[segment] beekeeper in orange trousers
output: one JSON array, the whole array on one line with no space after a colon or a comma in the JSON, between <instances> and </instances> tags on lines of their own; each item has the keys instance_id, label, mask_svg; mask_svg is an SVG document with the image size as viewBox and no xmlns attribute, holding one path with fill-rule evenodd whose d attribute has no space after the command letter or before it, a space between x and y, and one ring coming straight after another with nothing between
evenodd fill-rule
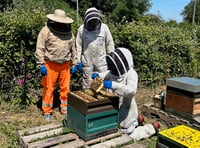
<instances>
[{"instance_id":1,"label":"beekeeper in orange trousers","mask_svg":"<svg viewBox=\"0 0 200 148\"><path fill-rule=\"evenodd\" d=\"M52 110L53 104L53 93L55 85L58 81L60 92L60 99L61 103L60 106L60 110L62 114L67 114L67 95L69 91L70 79L70 68L73 72L77 70L77 52L75 46L75 38L71 30L71 25L73 21L71 18L67 17L65 11L59 9L55 9L54 14L48 14L47 16L48 20L47 24L43 27L39 33L37 41L35 56L37 60L37 63L40 68L40 72L42 76L42 80L41 83L43 87L42 106L43 114L45 119L49 121L51 120L51 116L53 109Z\"/></svg>"}]
</instances>

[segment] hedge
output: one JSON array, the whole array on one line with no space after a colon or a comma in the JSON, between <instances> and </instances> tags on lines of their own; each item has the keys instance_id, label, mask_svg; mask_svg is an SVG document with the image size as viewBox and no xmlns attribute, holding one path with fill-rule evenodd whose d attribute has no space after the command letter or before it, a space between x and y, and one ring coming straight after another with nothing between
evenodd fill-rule
<instances>
[{"instance_id":1,"label":"hedge","mask_svg":"<svg viewBox=\"0 0 200 148\"><path fill-rule=\"evenodd\" d=\"M199 70L200 52L199 39L200 27L196 26L192 27L186 24L178 25L169 25L164 23L154 24L149 23L149 24L140 21L138 22L134 22L115 24L108 24L114 39L116 47L123 47L127 48L133 53L134 65L139 77L139 82L143 84L153 86L153 85L164 84L166 79L170 77L187 76L200 78ZM0 14L0 71L1 93L0 95L1 99L10 101L15 104L25 104L35 103L41 95L40 77L38 68L37 70L34 54L37 36L40 30L44 25L46 21L46 14L57 7L53 5L47 9L39 5L35 5L38 7L33 7L30 9L19 7L8 10L6 10ZM71 90L80 88L80 81L76 81L81 77L81 73L72 77L71 86ZM66 7L69 14L76 21L75 13L75 10L71 10ZM73 32L76 34L77 29L81 22L78 25L75 21L73 25Z\"/></svg>"}]
</instances>

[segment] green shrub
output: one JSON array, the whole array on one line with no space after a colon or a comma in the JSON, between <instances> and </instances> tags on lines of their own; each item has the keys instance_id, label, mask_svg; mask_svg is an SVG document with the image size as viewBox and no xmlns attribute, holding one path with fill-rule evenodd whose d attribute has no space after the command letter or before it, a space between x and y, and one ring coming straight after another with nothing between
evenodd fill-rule
<instances>
[{"instance_id":1,"label":"green shrub","mask_svg":"<svg viewBox=\"0 0 200 148\"><path fill-rule=\"evenodd\" d=\"M198 42L193 39L193 34L191 30L185 30L183 31L181 27L175 26L167 25L163 23L155 24L151 24L147 25L142 22L122 24L119 24L115 27L111 26L114 40L117 47L125 47L132 51L136 71L138 72L140 82L147 84L164 84L166 78L173 77L185 76L198 77L199 73L200 67L198 67L199 60L198 56L200 52L199 49Z\"/></svg>"}]
</instances>

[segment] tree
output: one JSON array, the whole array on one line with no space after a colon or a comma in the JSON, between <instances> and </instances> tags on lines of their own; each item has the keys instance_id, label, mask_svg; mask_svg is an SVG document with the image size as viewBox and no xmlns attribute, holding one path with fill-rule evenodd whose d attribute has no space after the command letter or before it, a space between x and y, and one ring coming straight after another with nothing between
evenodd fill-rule
<instances>
[{"instance_id":1,"label":"tree","mask_svg":"<svg viewBox=\"0 0 200 148\"><path fill-rule=\"evenodd\" d=\"M0 3L0 11L1 11L5 8L11 5L12 5L13 0L1 0Z\"/></svg>"},{"instance_id":2,"label":"tree","mask_svg":"<svg viewBox=\"0 0 200 148\"><path fill-rule=\"evenodd\" d=\"M194 20L194 23L199 24L200 24L200 0L191 0L191 1L188 5L184 7L184 9L181 14L182 16L183 14L183 17L184 21L189 23L193 23Z\"/></svg>"},{"instance_id":3,"label":"tree","mask_svg":"<svg viewBox=\"0 0 200 148\"><path fill-rule=\"evenodd\" d=\"M127 22L128 21L137 20L142 16L144 15L144 13L148 11L151 6L150 1L151 0L83 0L79 1L79 12L81 17L83 17L85 12L87 8L91 7L95 7L100 10L101 10L104 15L105 15L114 22L119 22L125 18ZM68 3L71 3L70 0L67 0Z\"/></svg>"},{"instance_id":4,"label":"tree","mask_svg":"<svg viewBox=\"0 0 200 148\"><path fill-rule=\"evenodd\" d=\"M150 2L148 1L150 0L118 0L118 4L116 8L115 8L111 14L111 18L112 18L116 21L118 22L124 19L126 19L126 21L131 21L135 20L137 21L140 17L144 15L144 13L148 11L151 6Z\"/></svg>"},{"instance_id":5,"label":"tree","mask_svg":"<svg viewBox=\"0 0 200 148\"><path fill-rule=\"evenodd\" d=\"M146 14L139 20L145 22L145 24L154 24L163 23L164 22L163 18L159 15L152 14L148 13L150 14Z\"/></svg>"}]
</instances>

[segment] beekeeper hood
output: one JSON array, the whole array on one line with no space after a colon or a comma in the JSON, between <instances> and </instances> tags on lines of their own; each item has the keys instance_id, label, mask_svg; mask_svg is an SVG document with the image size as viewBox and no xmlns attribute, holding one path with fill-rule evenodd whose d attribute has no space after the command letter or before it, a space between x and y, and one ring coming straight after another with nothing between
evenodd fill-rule
<instances>
[{"instance_id":1,"label":"beekeeper hood","mask_svg":"<svg viewBox=\"0 0 200 148\"><path fill-rule=\"evenodd\" d=\"M87 9L86 13L85 11L84 20L84 28L85 28L89 31L94 31L98 29L100 29L102 21L102 19L100 11L98 10L94 7Z\"/></svg>"},{"instance_id":2,"label":"beekeeper hood","mask_svg":"<svg viewBox=\"0 0 200 148\"><path fill-rule=\"evenodd\" d=\"M71 24L73 23L73 19L72 19L69 17L67 17L65 11L60 9L56 9L53 14L48 14L46 15L48 19L48 20L47 24L50 29L55 32L63 34L70 33L71 31Z\"/></svg>"},{"instance_id":3,"label":"beekeeper hood","mask_svg":"<svg viewBox=\"0 0 200 148\"><path fill-rule=\"evenodd\" d=\"M108 68L111 72L113 75L121 77L127 73L132 67L133 69L133 60L131 52L128 49L124 48L118 48L116 49L112 52L107 55L106 58L108 66Z\"/></svg>"}]
</instances>

